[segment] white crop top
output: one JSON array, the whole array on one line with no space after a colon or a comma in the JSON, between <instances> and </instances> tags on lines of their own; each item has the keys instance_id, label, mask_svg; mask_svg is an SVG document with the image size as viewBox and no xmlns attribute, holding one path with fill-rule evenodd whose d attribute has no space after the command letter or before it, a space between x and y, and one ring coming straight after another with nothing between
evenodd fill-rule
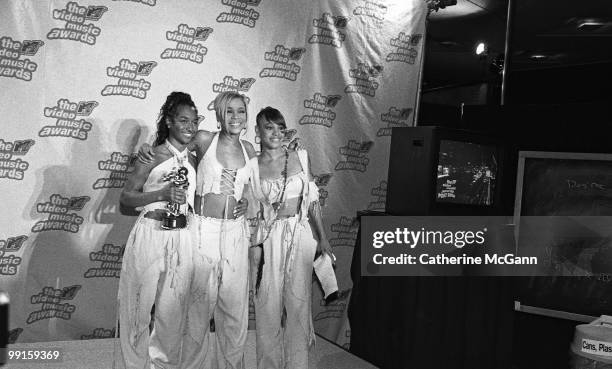
<instances>
[{"instance_id":1,"label":"white crop top","mask_svg":"<svg viewBox=\"0 0 612 369\"><path fill-rule=\"evenodd\" d=\"M198 165L196 194L202 196L208 193L222 194L234 196L235 200L241 200L244 187L248 182L250 174L249 163L249 157L241 140L240 143L244 157L245 164L242 168L234 169L224 168L218 160L216 154L219 135L218 132L213 138L211 144Z\"/></svg>"},{"instance_id":2,"label":"white crop top","mask_svg":"<svg viewBox=\"0 0 612 369\"><path fill-rule=\"evenodd\" d=\"M282 192L283 178L271 179L273 180L260 179L258 161L257 157L251 158L251 181L254 199L259 204L248 205L252 211L258 210L260 204L263 208L263 217L265 221L272 221L275 217L275 212L273 208L272 203L280 200L278 198ZM287 184L284 197L286 199L298 197L302 197L299 212L300 219L306 218L310 204L319 200L318 188L312 180L308 180L308 170L309 170L307 154L305 150L297 150L298 158L302 167L302 171L287 178Z\"/></svg>"},{"instance_id":3,"label":"white crop top","mask_svg":"<svg viewBox=\"0 0 612 369\"><path fill-rule=\"evenodd\" d=\"M178 169L181 165L188 169L187 178L188 182L188 186L186 191L187 203L181 206L181 211L186 214L187 208L187 204L193 207L194 203L194 193L196 181L196 171L187 158L189 154L186 148L181 154L175 149L174 155L170 158L161 163L153 168L143 186L143 192L150 192L159 190L167 185L169 181L164 181L163 177L169 173L170 171ZM159 209L164 209L168 203L165 200L148 204L143 207L144 211Z\"/></svg>"},{"instance_id":4,"label":"white crop top","mask_svg":"<svg viewBox=\"0 0 612 369\"><path fill-rule=\"evenodd\" d=\"M296 173L288 177L285 189L284 200L301 197L304 188L308 183L308 178L303 170L298 173ZM273 179L260 179L261 183L261 188L266 198L272 203L281 201L280 197L282 193L284 177Z\"/></svg>"}]
</instances>

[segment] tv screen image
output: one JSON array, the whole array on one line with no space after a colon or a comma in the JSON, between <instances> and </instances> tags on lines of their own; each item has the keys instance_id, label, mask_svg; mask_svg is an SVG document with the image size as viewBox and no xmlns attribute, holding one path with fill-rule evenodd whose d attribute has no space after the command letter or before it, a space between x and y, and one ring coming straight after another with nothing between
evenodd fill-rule
<instances>
[{"instance_id":1,"label":"tv screen image","mask_svg":"<svg viewBox=\"0 0 612 369\"><path fill-rule=\"evenodd\" d=\"M496 157L497 147L492 145L485 145L468 142L442 139L439 146L436 187L436 201L450 203L488 206L493 204L498 162Z\"/></svg>"}]
</instances>

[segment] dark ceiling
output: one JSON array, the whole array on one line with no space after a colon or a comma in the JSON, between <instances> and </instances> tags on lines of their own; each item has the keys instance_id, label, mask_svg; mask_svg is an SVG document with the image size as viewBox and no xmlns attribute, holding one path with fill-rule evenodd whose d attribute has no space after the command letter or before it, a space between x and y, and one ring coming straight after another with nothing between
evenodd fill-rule
<instances>
[{"instance_id":1,"label":"dark ceiling","mask_svg":"<svg viewBox=\"0 0 612 369\"><path fill-rule=\"evenodd\" d=\"M511 15L508 71L511 73L532 70L556 68L566 68L571 71L575 67L583 68L591 64L612 63L612 0L511 0L513 9ZM423 92L449 87L483 83L496 77L493 62L503 60L505 46L508 9L508 0L457 0L457 4L432 12L428 17L423 86ZM488 55L479 57L474 53L477 42L485 42L488 46Z\"/></svg>"}]
</instances>

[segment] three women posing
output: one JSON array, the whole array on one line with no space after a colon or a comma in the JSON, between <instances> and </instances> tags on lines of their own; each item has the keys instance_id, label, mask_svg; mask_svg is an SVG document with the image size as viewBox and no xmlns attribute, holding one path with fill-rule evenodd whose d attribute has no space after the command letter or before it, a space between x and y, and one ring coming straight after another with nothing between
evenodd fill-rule
<instances>
[{"instance_id":1,"label":"three women posing","mask_svg":"<svg viewBox=\"0 0 612 369\"><path fill-rule=\"evenodd\" d=\"M169 142L180 141L177 153L157 139L152 164L137 163L135 173L122 194L122 202L127 205L145 207L128 240L120 285L121 342L127 367L145 368L147 360L162 367L209 368L245 368L244 355L248 321L248 271L249 233L244 213L247 205L242 200L250 180L256 200L251 205L260 209L260 241L264 247L251 250L264 252L260 286L255 297L258 368L308 368L308 347L315 340L310 309L312 264L316 251L332 253L324 233L318 202L318 191L310 177L306 151L287 151L281 144L286 125L280 112L271 108L264 109L257 117L257 131L261 141L261 154L258 159L251 143L240 139L248 119L245 96L231 92L218 94L214 106L220 132L195 131L197 115L194 105L166 102L159 119L170 129ZM157 219L146 215L160 213L158 200L192 204L195 214L189 218L189 227L183 230L161 231ZM166 170L164 164L170 158L185 164L184 156L189 162L189 188L182 190L167 185L147 186L149 176L159 182L154 173ZM155 327L149 340L147 333L149 311L155 302ZM140 224L149 220L156 233L145 239ZM216 342L209 342L210 319L214 317ZM197 177L193 171L194 161L186 150L195 151L197 158ZM174 326L168 327L166 315L173 318ZM152 257L146 255L158 249ZM148 245L158 243L157 249Z\"/></svg>"}]
</instances>

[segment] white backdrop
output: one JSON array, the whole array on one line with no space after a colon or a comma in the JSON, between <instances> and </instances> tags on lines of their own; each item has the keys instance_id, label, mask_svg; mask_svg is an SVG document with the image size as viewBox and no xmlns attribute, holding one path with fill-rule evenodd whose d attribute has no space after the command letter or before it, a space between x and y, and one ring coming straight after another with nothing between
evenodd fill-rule
<instances>
[{"instance_id":1,"label":"white backdrop","mask_svg":"<svg viewBox=\"0 0 612 369\"><path fill-rule=\"evenodd\" d=\"M384 210L390 136L390 127L412 125L422 55L426 8L424 0L172 0L76 0L0 0L0 189L0 198L5 210L0 213L0 287L11 295L11 343L111 337L114 333L117 288L123 248L135 217L120 214L117 200L131 168L132 154L143 142L152 142L157 114L167 95L174 90L189 92L200 109L200 129L217 130L211 103L218 91L237 90L250 97L248 140L254 141L254 117L261 108L269 105L279 109L310 152L312 169L320 188L326 231L338 260L337 272L341 298L325 307L315 281L313 307L316 332L346 347L350 341L346 312L351 287L350 264L357 231L356 210Z\"/></svg>"}]
</instances>

